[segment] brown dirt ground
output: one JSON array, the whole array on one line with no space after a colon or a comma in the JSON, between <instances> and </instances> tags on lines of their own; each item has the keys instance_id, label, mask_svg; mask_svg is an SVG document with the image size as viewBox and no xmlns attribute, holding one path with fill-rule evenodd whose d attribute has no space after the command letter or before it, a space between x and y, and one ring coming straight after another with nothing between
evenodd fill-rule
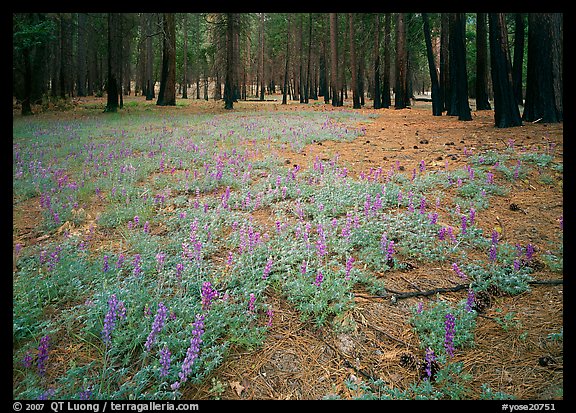
<instances>
[{"instance_id":1,"label":"brown dirt ground","mask_svg":"<svg viewBox=\"0 0 576 413\"><path fill-rule=\"evenodd\" d=\"M183 399L203 400L218 396L222 399L318 399L330 394L338 394L344 398L356 396L344 384L345 380L380 378L399 389L405 389L419 377L416 369L400 365L400 356L407 353L423 359L417 338L407 323L411 309L420 299L426 303L430 298L406 298L393 303L388 299L374 297L365 291L357 290L354 309L338 320L350 332L336 333L328 327L318 329L300 320L297 311L281 297L271 293L268 299L274 310L274 322L262 347L252 351L234 349L221 366L201 385L189 385L184 388ZM563 124L526 123L520 127L502 129L494 128L493 111L473 111L473 120L466 122L447 116L433 117L429 102L415 102L410 109L368 109L372 102L368 100L361 113L376 114L376 118L361 123L366 129L366 135L347 143L325 142L308 145L301 153L285 152L277 155L286 158L288 167L294 164L306 165L316 157L331 158L337 154L353 176L381 166L385 172L398 160L409 172L423 159L428 170L443 169L447 158L449 169L465 166L464 147L476 154L489 149L498 151L506 148L509 139L513 139L516 147L542 151L551 143L555 145L553 161L563 163ZM531 291L515 296L491 296L491 306L478 316L474 348L456 352L455 361L463 362L465 371L472 374L473 399L478 397L481 383L487 383L495 391L502 391L524 400L563 399L563 346L546 340L547 334L558 333L563 326L563 284L533 285ZM512 244L534 244L537 258L550 243L563 242L558 220L563 215L563 174L556 174L552 183L543 183L533 171L526 179L513 182L508 196L490 198L490 208L477 213L477 225L489 233L497 223L503 228L503 239ZM459 284L448 265L419 263L409 270L386 272L386 287L396 291L426 290ZM13 242L36 243L45 239L33 228L40 212L37 200L33 199L13 206ZM343 110L329 105L291 103L282 107L281 96L277 102L237 102L234 110ZM185 107L155 109L186 111L193 113L224 113L221 102L188 100ZM48 111L39 116L82 116L84 103L105 103L104 99L91 98L76 102L74 110L64 112ZM538 280L558 279L562 277L542 264L533 275ZM506 331L494 319L514 312L517 323ZM465 297L465 291L441 294L443 299L457 302ZM223 385L223 392L214 394L212 378ZM543 356L553 361L542 366L539 361ZM521 209L513 211L509 208L514 203ZM97 214L96 201L91 214ZM352 106L347 100L344 111Z\"/></svg>"}]
</instances>

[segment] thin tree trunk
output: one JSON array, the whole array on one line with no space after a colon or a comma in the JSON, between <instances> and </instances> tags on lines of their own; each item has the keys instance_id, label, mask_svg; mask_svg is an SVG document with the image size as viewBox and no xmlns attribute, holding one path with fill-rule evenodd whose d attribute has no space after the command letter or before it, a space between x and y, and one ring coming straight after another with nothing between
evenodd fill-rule
<instances>
[{"instance_id":1,"label":"thin tree trunk","mask_svg":"<svg viewBox=\"0 0 576 413\"><path fill-rule=\"evenodd\" d=\"M286 46L285 69L284 74L283 91L283 97L282 104L287 104L287 96L289 84L288 77L289 62L290 48L290 32L291 18L291 14L289 14L288 19L287 25Z\"/></svg>"},{"instance_id":2,"label":"thin tree trunk","mask_svg":"<svg viewBox=\"0 0 576 413\"><path fill-rule=\"evenodd\" d=\"M235 100L234 96L235 74L234 61L235 63L234 52L234 48L235 26L234 21L236 17L234 13L227 13L226 47L227 54L226 65L226 74L224 92L224 102L225 104L224 109L230 110L233 109L233 104Z\"/></svg>"},{"instance_id":3,"label":"thin tree trunk","mask_svg":"<svg viewBox=\"0 0 576 413\"><path fill-rule=\"evenodd\" d=\"M349 39L350 45L351 85L353 97L353 109L361 109L358 91L358 79L356 56L355 39L354 20L354 16L353 12L348 14L349 26Z\"/></svg>"},{"instance_id":4,"label":"thin tree trunk","mask_svg":"<svg viewBox=\"0 0 576 413\"><path fill-rule=\"evenodd\" d=\"M384 34L384 62L382 84L381 108L389 108L391 105L391 97L390 92L391 84L390 80L391 64L391 13L385 13Z\"/></svg>"},{"instance_id":5,"label":"thin tree trunk","mask_svg":"<svg viewBox=\"0 0 576 413\"><path fill-rule=\"evenodd\" d=\"M337 25L337 19L338 21L337 13L330 13L330 32L331 54L331 73L330 73L332 101L332 106L341 106L340 100L338 94L340 92L341 86L340 77L338 71L338 62Z\"/></svg>"},{"instance_id":6,"label":"thin tree trunk","mask_svg":"<svg viewBox=\"0 0 576 413\"><path fill-rule=\"evenodd\" d=\"M187 99L188 79L187 77L188 73L188 67L187 63L188 59L188 27L187 20L188 22L187 16L188 17L187 13L183 13L183 38L184 36L183 43L183 73L182 88L183 86L182 97L183 99ZM198 81L197 83L197 100L198 98Z\"/></svg>"},{"instance_id":7,"label":"thin tree trunk","mask_svg":"<svg viewBox=\"0 0 576 413\"><path fill-rule=\"evenodd\" d=\"M429 70L431 81L431 88L432 108L433 116L442 116L442 110L440 98L440 89L434 58L432 47L428 13L422 13L424 33L425 40L427 51L427 55Z\"/></svg>"}]
</instances>

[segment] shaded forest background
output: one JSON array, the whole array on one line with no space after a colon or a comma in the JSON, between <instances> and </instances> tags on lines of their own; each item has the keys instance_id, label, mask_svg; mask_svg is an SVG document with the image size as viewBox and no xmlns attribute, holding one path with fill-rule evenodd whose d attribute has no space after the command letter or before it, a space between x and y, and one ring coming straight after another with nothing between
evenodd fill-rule
<instances>
[{"instance_id":1,"label":"shaded forest background","mask_svg":"<svg viewBox=\"0 0 576 413\"><path fill-rule=\"evenodd\" d=\"M75 97L107 95L106 111L114 112L123 107L123 95L139 95L160 105L176 105L176 99L223 100L225 108L232 109L235 101L254 99L265 101L280 93L285 104L288 98L304 104L317 99L339 107L351 95L354 109L369 105L375 108L406 108L415 97L428 94L433 103L433 115L457 116L461 120L471 120L469 100L475 100L476 110L495 109L495 127L518 126L524 121L562 122L563 118L563 15L559 13L13 13L13 96L23 115L33 114L32 107L67 106Z\"/></svg>"}]
</instances>

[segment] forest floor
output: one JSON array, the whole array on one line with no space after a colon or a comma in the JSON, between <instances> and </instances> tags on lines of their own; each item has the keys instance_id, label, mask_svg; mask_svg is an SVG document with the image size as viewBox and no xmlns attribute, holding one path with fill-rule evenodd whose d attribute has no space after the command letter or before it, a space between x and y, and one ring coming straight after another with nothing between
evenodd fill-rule
<instances>
[{"instance_id":1,"label":"forest floor","mask_svg":"<svg viewBox=\"0 0 576 413\"><path fill-rule=\"evenodd\" d=\"M415 304L437 297L418 296L395 300L373 295L362 289L355 289L355 308L339 320L349 328L338 334L328 327L319 328L301 320L298 311L282 297L269 297L274 307L274 322L263 345L253 351L233 351L202 385L186 386L182 399L200 400L213 398L250 400L319 399L331 394L352 398L357 394L346 386L346 382L380 378L394 388L406 388L419 379L419 369L401 362L408 355L423 360L418 338L407 321ZM447 158L451 169L466 166L465 149L477 153L505 150L513 141L514 147L543 151L553 146L554 162L563 163L563 124L526 123L519 127L500 129L494 127L493 111L475 111L472 100L473 121L459 121L453 117L432 117L430 103L417 101L408 109L371 109L371 100L366 100L366 106L358 111L376 116L361 124L365 129L365 135L348 142L323 141L310 144L299 153L287 149L277 155L285 160L286 168L305 164L316 157L330 159L337 155L353 177L379 166L386 169L395 162L416 167L424 159L428 171L444 169ZM473 348L457 352L453 360L463 362L464 370L472 375L470 387L480 392L480 385L487 382L494 391L502 391L524 400L563 399L563 344L545 339L551 334L559 332L563 327L564 285L558 282L551 284L535 284L529 291L515 296L493 295L477 321ZM501 228L501 238L512 244L536 246L536 260L549 243L562 242L559 220L563 213L563 176L560 172L549 180L540 179L536 171L524 179L513 181L509 194L491 198L489 208L477 216L477 225L489 234L496 227ZM439 288L449 288L459 283L458 276L446 277L450 270L448 263L418 263L404 270L384 273L386 290L400 292L423 292ZM278 101L234 103L234 111L343 110L318 102L307 105L292 102L285 107ZM31 229L39 212L36 207L28 210L14 210L13 239ZM224 112L221 102L190 100L184 110L194 113ZM539 281L556 280L563 277L540 262L532 276ZM466 290L441 293L442 299L455 302L466 298ZM44 116L64 117L81 115L81 104L74 110L53 112ZM258 218L273 225L274 216ZM345 109L351 109L350 102L346 101ZM216 394L215 384L222 385Z\"/></svg>"}]
</instances>

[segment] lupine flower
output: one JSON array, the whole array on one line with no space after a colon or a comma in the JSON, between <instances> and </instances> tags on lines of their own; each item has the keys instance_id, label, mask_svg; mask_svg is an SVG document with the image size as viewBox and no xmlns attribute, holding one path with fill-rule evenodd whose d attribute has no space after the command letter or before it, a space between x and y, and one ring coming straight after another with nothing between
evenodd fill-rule
<instances>
[{"instance_id":1,"label":"lupine flower","mask_svg":"<svg viewBox=\"0 0 576 413\"><path fill-rule=\"evenodd\" d=\"M350 275L352 268L353 262L355 261L353 257L351 256L347 259L346 264L346 272L345 279L348 280L350 279Z\"/></svg>"},{"instance_id":2,"label":"lupine flower","mask_svg":"<svg viewBox=\"0 0 576 413\"><path fill-rule=\"evenodd\" d=\"M255 305L254 305L256 297L255 297L254 293L250 293L248 307L248 312L250 313L254 313L255 311Z\"/></svg>"},{"instance_id":3,"label":"lupine flower","mask_svg":"<svg viewBox=\"0 0 576 413\"><path fill-rule=\"evenodd\" d=\"M157 265L157 269L159 273L161 271L164 264L165 258L166 258L166 254L162 252L160 252L156 255Z\"/></svg>"},{"instance_id":4,"label":"lupine flower","mask_svg":"<svg viewBox=\"0 0 576 413\"><path fill-rule=\"evenodd\" d=\"M453 343L455 330L455 319L452 314L448 313L445 317L445 339L444 344L447 354L452 358L454 354L454 347Z\"/></svg>"},{"instance_id":5,"label":"lupine flower","mask_svg":"<svg viewBox=\"0 0 576 413\"><path fill-rule=\"evenodd\" d=\"M466 234L467 228L467 217L464 215L462 215L461 222L461 232L462 234Z\"/></svg>"},{"instance_id":6,"label":"lupine flower","mask_svg":"<svg viewBox=\"0 0 576 413\"><path fill-rule=\"evenodd\" d=\"M218 297L218 293L217 290L213 289L211 283L207 281L203 283L201 290L202 306L203 310L208 310L210 309L212 304L212 300L216 297Z\"/></svg>"},{"instance_id":7,"label":"lupine flower","mask_svg":"<svg viewBox=\"0 0 576 413\"><path fill-rule=\"evenodd\" d=\"M167 309L162 301L158 305L158 309L153 323L151 332L150 332L145 344L146 351L150 351L152 345L153 345L157 335L163 328L166 320L167 313Z\"/></svg>"},{"instance_id":8,"label":"lupine flower","mask_svg":"<svg viewBox=\"0 0 576 413\"><path fill-rule=\"evenodd\" d=\"M489 253L489 257L492 262L496 261L497 256L496 245L493 244L490 248Z\"/></svg>"},{"instance_id":9,"label":"lupine flower","mask_svg":"<svg viewBox=\"0 0 576 413\"><path fill-rule=\"evenodd\" d=\"M467 277L465 273L461 270L457 264L458 263L453 263L452 266L452 268L457 275L462 279L465 280Z\"/></svg>"},{"instance_id":10,"label":"lupine flower","mask_svg":"<svg viewBox=\"0 0 576 413\"><path fill-rule=\"evenodd\" d=\"M420 314L423 312L423 302L421 301L419 301L417 307L417 313Z\"/></svg>"},{"instance_id":11,"label":"lupine flower","mask_svg":"<svg viewBox=\"0 0 576 413\"><path fill-rule=\"evenodd\" d=\"M303 275L305 275L307 271L307 264L306 260L303 260L300 268L302 276Z\"/></svg>"},{"instance_id":12,"label":"lupine flower","mask_svg":"<svg viewBox=\"0 0 576 413\"><path fill-rule=\"evenodd\" d=\"M104 255L103 260L103 272L107 272L109 269L108 256L106 255Z\"/></svg>"},{"instance_id":13,"label":"lupine flower","mask_svg":"<svg viewBox=\"0 0 576 413\"><path fill-rule=\"evenodd\" d=\"M146 221L144 225L144 228L143 229L145 233L149 233L150 231L149 224L150 226L149 221Z\"/></svg>"},{"instance_id":14,"label":"lupine flower","mask_svg":"<svg viewBox=\"0 0 576 413\"><path fill-rule=\"evenodd\" d=\"M446 238L445 237L447 231L446 227L441 227L438 231L438 239L442 241Z\"/></svg>"},{"instance_id":15,"label":"lupine flower","mask_svg":"<svg viewBox=\"0 0 576 413\"><path fill-rule=\"evenodd\" d=\"M85 389L84 389L78 393L78 396L79 400L89 400L92 395L92 388L93 387L89 386Z\"/></svg>"},{"instance_id":16,"label":"lupine flower","mask_svg":"<svg viewBox=\"0 0 576 413\"><path fill-rule=\"evenodd\" d=\"M116 268L119 269L121 268L125 259L124 255L122 254L120 254L116 263Z\"/></svg>"},{"instance_id":17,"label":"lupine flower","mask_svg":"<svg viewBox=\"0 0 576 413\"><path fill-rule=\"evenodd\" d=\"M425 168L425 161L423 160L421 160L419 165L419 169L421 173L424 172Z\"/></svg>"},{"instance_id":18,"label":"lupine flower","mask_svg":"<svg viewBox=\"0 0 576 413\"><path fill-rule=\"evenodd\" d=\"M105 344L109 345L111 341L111 334L114 329L116 324L116 320L118 317L125 318L125 308L123 302L117 300L116 294L112 294L108 301L108 311L104 319L104 326L102 332L102 337Z\"/></svg>"},{"instance_id":19,"label":"lupine flower","mask_svg":"<svg viewBox=\"0 0 576 413\"><path fill-rule=\"evenodd\" d=\"M268 327L272 327L273 313L273 312L272 308L268 308L267 313L268 318L267 325Z\"/></svg>"},{"instance_id":20,"label":"lupine flower","mask_svg":"<svg viewBox=\"0 0 576 413\"><path fill-rule=\"evenodd\" d=\"M31 367L32 361L32 356L30 351L28 351L25 355L22 361L23 365L27 368Z\"/></svg>"},{"instance_id":21,"label":"lupine flower","mask_svg":"<svg viewBox=\"0 0 576 413\"><path fill-rule=\"evenodd\" d=\"M387 247L386 254L386 261L390 261L392 258L395 251L394 248L394 241L392 240L390 240Z\"/></svg>"},{"instance_id":22,"label":"lupine flower","mask_svg":"<svg viewBox=\"0 0 576 413\"><path fill-rule=\"evenodd\" d=\"M141 258L140 254L136 254L134 257L132 264L134 265L133 274L136 276L138 276L142 273L140 261L141 263Z\"/></svg>"},{"instance_id":23,"label":"lupine flower","mask_svg":"<svg viewBox=\"0 0 576 413\"><path fill-rule=\"evenodd\" d=\"M494 180L494 174L490 172L487 172L486 177L486 183L491 184L493 184Z\"/></svg>"},{"instance_id":24,"label":"lupine flower","mask_svg":"<svg viewBox=\"0 0 576 413\"><path fill-rule=\"evenodd\" d=\"M498 231L494 230L492 232L492 245L496 245L498 242L499 235Z\"/></svg>"},{"instance_id":25,"label":"lupine flower","mask_svg":"<svg viewBox=\"0 0 576 413\"><path fill-rule=\"evenodd\" d=\"M532 244L527 244L526 249L526 256L527 260L531 260L533 256L534 250L534 246L533 248Z\"/></svg>"},{"instance_id":26,"label":"lupine flower","mask_svg":"<svg viewBox=\"0 0 576 413\"><path fill-rule=\"evenodd\" d=\"M171 353L169 349L165 344L164 346L160 351L160 363L161 367L160 374L161 377L164 377L168 375L171 362Z\"/></svg>"},{"instance_id":27,"label":"lupine flower","mask_svg":"<svg viewBox=\"0 0 576 413\"><path fill-rule=\"evenodd\" d=\"M318 270L314 283L314 285L318 286L319 288L323 281L323 275L321 271L319 270Z\"/></svg>"},{"instance_id":28,"label":"lupine flower","mask_svg":"<svg viewBox=\"0 0 576 413\"><path fill-rule=\"evenodd\" d=\"M43 376L46 371L46 362L48 358L49 344L50 339L48 335L41 338L40 343L38 350L38 359L37 361L38 373Z\"/></svg>"},{"instance_id":29,"label":"lupine flower","mask_svg":"<svg viewBox=\"0 0 576 413\"><path fill-rule=\"evenodd\" d=\"M270 273L273 262L273 260L271 256L268 260L264 269L262 279L267 279Z\"/></svg>"},{"instance_id":30,"label":"lupine flower","mask_svg":"<svg viewBox=\"0 0 576 413\"><path fill-rule=\"evenodd\" d=\"M473 289L469 288L468 291L467 299L466 303L465 308L467 312L471 312L473 309L474 308L475 296Z\"/></svg>"},{"instance_id":31,"label":"lupine flower","mask_svg":"<svg viewBox=\"0 0 576 413\"><path fill-rule=\"evenodd\" d=\"M429 381L432 377L432 365L436 358L434 351L429 347L426 350L425 360L426 364L425 370L426 374L426 376L425 380L428 379Z\"/></svg>"},{"instance_id":32,"label":"lupine flower","mask_svg":"<svg viewBox=\"0 0 576 413\"><path fill-rule=\"evenodd\" d=\"M425 197L422 197L420 201L420 214L424 214L425 212L426 205L426 201Z\"/></svg>"},{"instance_id":33,"label":"lupine flower","mask_svg":"<svg viewBox=\"0 0 576 413\"><path fill-rule=\"evenodd\" d=\"M177 263L176 266L176 278L179 280L181 280L182 276L182 273L184 269L184 265L181 263Z\"/></svg>"},{"instance_id":34,"label":"lupine flower","mask_svg":"<svg viewBox=\"0 0 576 413\"><path fill-rule=\"evenodd\" d=\"M180 381L177 381L170 386L174 390L178 389L183 382L185 382L192 369L192 366L199 353L202 341L202 337L204 333L204 316L199 314L196 315L196 320L193 325L192 337L190 341L190 345L186 352L186 356L182 364L179 376Z\"/></svg>"},{"instance_id":35,"label":"lupine flower","mask_svg":"<svg viewBox=\"0 0 576 413\"><path fill-rule=\"evenodd\" d=\"M473 225L475 221L476 212L474 208L471 208L469 213L469 217L470 225Z\"/></svg>"}]
</instances>

